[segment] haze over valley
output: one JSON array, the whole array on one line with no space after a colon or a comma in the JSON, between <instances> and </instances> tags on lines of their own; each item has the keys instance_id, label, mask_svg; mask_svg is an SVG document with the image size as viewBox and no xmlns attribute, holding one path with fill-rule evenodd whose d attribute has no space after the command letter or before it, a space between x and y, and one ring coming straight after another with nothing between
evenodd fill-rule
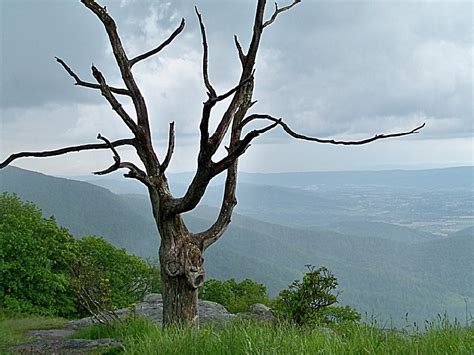
<instances>
[{"instance_id":1,"label":"haze over valley","mask_svg":"<svg viewBox=\"0 0 474 355\"><path fill-rule=\"evenodd\" d=\"M230 227L222 239L205 253L207 278L238 279L251 278L266 285L273 296L305 272L305 264L326 266L337 276L342 292L341 301L382 320L403 326L407 312L409 321L422 322L444 312L463 321L474 304L474 248L473 167L409 171L257 174L243 173L238 190L238 206ZM117 176L104 178L78 177L74 180L49 176L13 167L0 171L1 190L16 194L23 200L31 200L40 207L46 217L54 215L58 222L70 230L75 236L100 235L113 243L143 257L156 257L159 241L147 196L141 186ZM210 225L218 213L222 190L218 180L208 191L200 207L185 217L193 231L199 231ZM169 177L175 194L182 193L190 174L177 174Z\"/></svg>"}]
</instances>

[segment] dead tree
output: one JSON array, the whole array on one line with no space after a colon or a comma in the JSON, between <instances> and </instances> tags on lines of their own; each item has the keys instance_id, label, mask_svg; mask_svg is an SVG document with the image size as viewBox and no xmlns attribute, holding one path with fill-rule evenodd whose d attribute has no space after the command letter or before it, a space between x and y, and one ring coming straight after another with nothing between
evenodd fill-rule
<instances>
[{"instance_id":1,"label":"dead tree","mask_svg":"<svg viewBox=\"0 0 474 355\"><path fill-rule=\"evenodd\" d=\"M166 177L166 171L172 158L175 145L175 124L170 122L167 153L162 160L157 156L152 143L147 106L141 91L133 75L133 66L163 50L182 32L185 26L185 19L165 41L152 50L132 58L128 57L117 31L116 23L104 7L91 0L80 0L104 25L125 88L110 86L98 68L92 66L92 74L96 82L83 81L60 57L55 59L75 81L75 85L98 90L130 131L131 138L111 141L99 134L100 143L72 146L50 151L14 153L0 164L1 169L20 157L48 157L87 150L110 149L115 163L105 170L94 172L98 175L104 175L120 169L126 169L125 177L135 179L146 185L152 205L152 211L161 240L159 255L161 267L164 310L163 315L163 324L180 323L198 324L197 290L204 282L203 252L221 237L230 223L233 210L236 205L236 191L238 159L258 136L278 127L293 138L335 145L360 145L383 139L414 134L423 128L424 124L409 131L390 134L379 134L367 139L356 141L348 141L311 137L297 133L281 119L265 114L246 114L256 101L252 99L256 58L263 32L273 24L279 15L297 5L302 0L295 0L289 5L280 8L277 3L271 17L265 21L264 16L266 0L257 0L252 36L248 49L244 50L236 35L234 40L241 65L240 81L225 93L218 94L211 83L208 73L208 46L203 18L196 7L196 14L199 21L203 47L202 70L204 84L207 90L207 100L203 103L199 127L200 141L195 175L183 196L177 198L171 194ZM224 171L226 175L222 204L217 219L207 230L197 233L190 233L180 215L194 209L199 203L212 179ZM231 99L215 130L210 132L210 122L212 109L227 97ZM122 160L116 148L125 145L134 147L144 169L131 162ZM228 154L223 158L214 162L213 157L230 130L230 140L226 147ZM131 98L135 113L125 111L118 98L123 96ZM248 124L255 121L268 122L260 128L249 130Z\"/></svg>"}]
</instances>

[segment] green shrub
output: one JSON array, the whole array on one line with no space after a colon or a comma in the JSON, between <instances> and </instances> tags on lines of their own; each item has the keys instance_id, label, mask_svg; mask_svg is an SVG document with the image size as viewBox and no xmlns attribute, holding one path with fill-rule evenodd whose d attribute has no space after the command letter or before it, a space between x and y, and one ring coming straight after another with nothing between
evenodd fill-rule
<instances>
[{"instance_id":1,"label":"green shrub","mask_svg":"<svg viewBox=\"0 0 474 355\"><path fill-rule=\"evenodd\" d=\"M269 301L266 287L262 284L257 283L249 279L245 279L239 283L234 279L230 279L224 282L212 279L205 282L199 293L201 299L207 300L219 303L226 307L227 310L233 313L243 312L249 310L250 305L257 303L261 303L268 304Z\"/></svg>"},{"instance_id":2,"label":"green shrub","mask_svg":"<svg viewBox=\"0 0 474 355\"><path fill-rule=\"evenodd\" d=\"M79 247L79 257L72 271L71 278L73 287L81 305L81 312L109 310L116 308L123 308L143 298L146 293L151 292L153 280L156 276L152 267L144 260L136 256L128 254L125 249L116 248L101 237L89 236L78 241Z\"/></svg>"},{"instance_id":3,"label":"green shrub","mask_svg":"<svg viewBox=\"0 0 474 355\"><path fill-rule=\"evenodd\" d=\"M317 268L308 264L308 271L301 281L297 280L290 284L288 289L281 291L274 305L276 311L279 316L300 325L311 324L317 325L322 324L338 323L348 321L356 322L360 320L360 314L349 306L334 306L337 302L338 293L336 289L338 285L337 280L334 276L327 268L323 267Z\"/></svg>"},{"instance_id":4,"label":"green shrub","mask_svg":"<svg viewBox=\"0 0 474 355\"><path fill-rule=\"evenodd\" d=\"M69 266L74 259L78 252L78 245L74 239L67 230L58 226L53 218L44 219L39 209L31 203L22 203L17 196L4 193L0 198L1 213L0 224L0 269L2 282L0 284L0 307L19 312L28 312L46 315L53 315L70 316L76 312L75 298L69 285Z\"/></svg>"},{"instance_id":5,"label":"green shrub","mask_svg":"<svg viewBox=\"0 0 474 355\"><path fill-rule=\"evenodd\" d=\"M66 229L59 227L53 217L46 219L42 217L42 213L33 203L22 203L17 196L4 193L0 197L0 308L11 311L70 317L103 310L126 307L139 300L148 292L155 292L159 291L160 273L156 264L152 264L113 246L101 237L86 237L77 241Z\"/></svg>"}]
</instances>

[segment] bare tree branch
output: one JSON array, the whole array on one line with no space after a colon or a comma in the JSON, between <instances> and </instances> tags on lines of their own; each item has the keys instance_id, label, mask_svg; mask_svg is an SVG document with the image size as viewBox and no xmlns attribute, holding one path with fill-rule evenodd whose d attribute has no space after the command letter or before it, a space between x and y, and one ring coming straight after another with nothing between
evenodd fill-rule
<instances>
[{"instance_id":1,"label":"bare tree branch","mask_svg":"<svg viewBox=\"0 0 474 355\"><path fill-rule=\"evenodd\" d=\"M102 94L110 104L113 110L117 112L117 113L122 119L129 129L136 135L138 131L136 123L133 120L123 108L122 106L114 96L111 91L104 78L101 72L92 64L92 74L99 84L100 88Z\"/></svg>"},{"instance_id":2,"label":"bare tree branch","mask_svg":"<svg viewBox=\"0 0 474 355\"><path fill-rule=\"evenodd\" d=\"M170 202L169 209L172 213L183 213L192 209L198 204L204 193L211 179L227 168L232 160L229 158L225 163L218 166L219 170L216 170L216 163L212 162L211 158L220 145L229 126L233 121L233 127L231 148L234 148L239 143L240 130L239 126L241 120L247 111L248 107L252 104L251 95L253 88L253 80L249 80L246 84L241 87L242 92L238 90L217 128L215 132L208 142L203 138L205 134L208 134L206 125L204 128L204 120L201 121L201 146L198 158L198 167L195 175L185 194L182 198L174 199Z\"/></svg>"},{"instance_id":3,"label":"bare tree branch","mask_svg":"<svg viewBox=\"0 0 474 355\"><path fill-rule=\"evenodd\" d=\"M228 150L228 155L220 160L219 162L215 163L215 167L214 174L218 174L230 167L232 163L242 155L243 155L250 145L251 141L256 138L260 135L274 128L281 123L281 118L275 122L267 126L260 129L256 129L246 134L244 138L238 141L232 146Z\"/></svg>"},{"instance_id":4,"label":"bare tree branch","mask_svg":"<svg viewBox=\"0 0 474 355\"><path fill-rule=\"evenodd\" d=\"M138 62L158 53L164 48L172 42L183 30L185 26L185 20L183 17L177 29L170 35L168 39L167 39L157 47L156 48L136 57L130 60L130 67L131 67Z\"/></svg>"},{"instance_id":5,"label":"bare tree branch","mask_svg":"<svg viewBox=\"0 0 474 355\"><path fill-rule=\"evenodd\" d=\"M236 93L240 89L248 82L253 80L254 72L250 76L241 82L236 86L225 93L221 95L213 97L209 97L207 101L203 103L203 108L201 117L200 128L201 135L200 144L200 160L206 159L210 159L212 155L215 151L216 144L213 140L212 144L209 140L209 122L212 108L214 107L216 103L223 100Z\"/></svg>"},{"instance_id":6,"label":"bare tree branch","mask_svg":"<svg viewBox=\"0 0 474 355\"><path fill-rule=\"evenodd\" d=\"M203 79L208 92L209 97L213 98L217 96L215 89L212 86L209 80L208 69L208 47L205 28L201 15L198 10L197 6L195 6L195 11L199 21L202 39L203 51L202 69L203 71Z\"/></svg>"},{"instance_id":7,"label":"bare tree branch","mask_svg":"<svg viewBox=\"0 0 474 355\"><path fill-rule=\"evenodd\" d=\"M244 53L240 43L238 39L237 35L234 35L234 42L238 52L240 61L241 61L242 65L244 64L246 59L246 55Z\"/></svg>"},{"instance_id":8,"label":"bare tree branch","mask_svg":"<svg viewBox=\"0 0 474 355\"><path fill-rule=\"evenodd\" d=\"M110 166L110 167L106 169L101 171L93 172L93 174L98 175L105 175L120 169L124 168L129 170L128 174L124 174L125 177L134 178L140 181L146 185L151 186L150 181L145 172L143 171L134 164L130 162L122 162L120 156L112 143L105 137L103 137L99 132L97 139L103 140L108 147L110 148L113 153L114 164Z\"/></svg>"},{"instance_id":9,"label":"bare tree branch","mask_svg":"<svg viewBox=\"0 0 474 355\"><path fill-rule=\"evenodd\" d=\"M220 145L225 136L225 135L236 116L237 111L246 115L244 111L248 110L253 89L253 80L251 80L239 90L238 89L227 109L221 119L215 131L210 138L211 151L211 155L215 153ZM263 19L266 0L258 0L255 15L252 37L242 68L241 81L253 74L256 58L260 42L263 28Z\"/></svg>"},{"instance_id":10,"label":"bare tree branch","mask_svg":"<svg viewBox=\"0 0 474 355\"><path fill-rule=\"evenodd\" d=\"M297 4L301 2L301 0L294 0L293 3L287 6L280 8L279 9L278 4L279 3L275 2L275 10L273 14L269 20L263 23L263 28L267 27L268 26L273 23L279 14L290 9Z\"/></svg>"},{"instance_id":11,"label":"bare tree branch","mask_svg":"<svg viewBox=\"0 0 474 355\"><path fill-rule=\"evenodd\" d=\"M123 47L121 40L118 34L115 22L111 16L107 12L106 8L99 5L93 0L80 0L84 5L96 15L103 24L108 35L115 59L120 70L122 78L127 88L130 92L133 103L136 111L138 124L142 129L146 136L146 140L151 142L151 136L149 124L148 113L143 95L141 93L131 71L130 62ZM154 161L154 165L158 165L158 163Z\"/></svg>"},{"instance_id":12,"label":"bare tree branch","mask_svg":"<svg viewBox=\"0 0 474 355\"><path fill-rule=\"evenodd\" d=\"M218 102L224 100L233 94L238 90L244 86L246 84L254 79L254 75L255 71L253 71L250 76L246 78L234 87L225 93L223 94L210 99L208 100L214 102Z\"/></svg>"},{"instance_id":13,"label":"bare tree branch","mask_svg":"<svg viewBox=\"0 0 474 355\"><path fill-rule=\"evenodd\" d=\"M160 173L163 174L166 170L171 160L175 145L175 139L174 122L169 123L169 128L168 147L167 152L165 158L160 167Z\"/></svg>"},{"instance_id":14,"label":"bare tree branch","mask_svg":"<svg viewBox=\"0 0 474 355\"><path fill-rule=\"evenodd\" d=\"M129 170L129 172L125 174L124 173L124 177L129 178L133 178L140 181L148 187L152 186L152 184L149 178L145 172L140 169L134 164L130 162L121 162L119 168L119 169L123 168Z\"/></svg>"},{"instance_id":15,"label":"bare tree branch","mask_svg":"<svg viewBox=\"0 0 474 355\"><path fill-rule=\"evenodd\" d=\"M211 227L204 231L196 234L192 237L200 243L203 250L205 250L214 243L223 235L231 221L233 210L237 204L237 200L235 196L236 185L237 183L237 161L236 159L228 169L225 184L223 200L221 206L218 217Z\"/></svg>"},{"instance_id":16,"label":"bare tree branch","mask_svg":"<svg viewBox=\"0 0 474 355\"><path fill-rule=\"evenodd\" d=\"M121 159L120 156L115 148L107 138L100 135L102 134L98 133L97 138L98 139L103 140L109 147L113 153L113 157L114 161L118 164L120 164Z\"/></svg>"},{"instance_id":17,"label":"bare tree branch","mask_svg":"<svg viewBox=\"0 0 474 355\"><path fill-rule=\"evenodd\" d=\"M86 82L80 79L78 75L72 71L72 70L61 58L55 57L56 61L61 64L68 74L75 79L75 85L96 89L100 89L100 85L94 83ZM111 87L109 86L110 91L117 94L131 96L130 92L127 89Z\"/></svg>"},{"instance_id":18,"label":"bare tree branch","mask_svg":"<svg viewBox=\"0 0 474 355\"><path fill-rule=\"evenodd\" d=\"M63 155L72 152L76 152L88 150L106 149L110 149L109 145L102 143L98 143L96 144L88 144L76 146L72 146L49 151L29 152L21 152L12 154L5 160L0 164L0 169L4 168L16 159L30 157L49 157ZM115 147L126 145L135 146L135 139L121 139L110 143Z\"/></svg>"},{"instance_id":19,"label":"bare tree branch","mask_svg":"<svg viewBox=\"0 0 474 355\"><path fill-rule=\"evenodd\" d=\"M377 140L398 137L419 133L419 132L425 125L425 123L409 131L387 134L376 134L375 136L361 140L353 141L349 141L329 139L323 139L315 137L306 136L295 132L285 123L280 119L264 114L253 114L244 119L241 124L242 128L250 122L252 121L261 119L273 121L276 124L280 125L286 133L293 137L293 138L321 143L331 144L338 145L361 145L365 144L370 143Z\"/></svg>"}]
</instances>

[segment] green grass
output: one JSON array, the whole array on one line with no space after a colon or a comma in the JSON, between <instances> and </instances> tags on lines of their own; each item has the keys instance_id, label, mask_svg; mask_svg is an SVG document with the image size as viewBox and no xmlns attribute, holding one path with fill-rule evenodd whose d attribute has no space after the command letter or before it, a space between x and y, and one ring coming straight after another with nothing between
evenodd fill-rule
<instances>
[{"instance_id":1,"label":"green grass","mask_svg":"<svg viewBox=\"0 0 474 355\"><path fill-rule=\"evenodd\" d=\"M0 353L4 353L9 346L30 340L30 338L25 335L29 330L60 328L68 321L66 319L60 318L45 317L32 315L13 314L0 312Z\"/></svg>"},{"instance_id":2,"label":"green grass","mask_svg":"<svg viewBox=\"0 0 474 355\"><path fill-rule=\"evenodd\" d=\"M426 332L412 332L396 330L385 331L369 325L357 324L348 324L339 326L333 329L321 328L302 328L291 325L274 325L243 321L235 322L220 328L205 326L198 330L173 327L164 329L145 320L138 319L109 326L94 326L84 329L73 336L77 338L117 338L123 340L126 354L297 354L460 354L474 354L474 328L466 328L444 321L437 324L430 324Z\"/></svg>"},{"instance_id":3,"label":"green grass","mask_svg":"<svg viewBox=\"0 0 474 355\"><path fill-rule=\"evenodd\" d=\"M123 341L126 354L283 354L474 354L474 328L463 327L440 317L436 322L427 323L424 332L412 328L408 330L381 330L374 326L365 324L349 324L339 325L332 328L299 327L288 324L273 325L245 320L235 321L224 327L204 326L197 330L187 328L171 327L164 329L144 319L134 319L106 326L96 325L85 328L74 334L74 338L92 339L107 338L116 338ZM29 340L25 335L27 331L37 329L49 329L63 326L66 320L59 318L13 315L0 313L0 353L5 353L8 347L17 343Z\"/></svg>"}]
</instances>

